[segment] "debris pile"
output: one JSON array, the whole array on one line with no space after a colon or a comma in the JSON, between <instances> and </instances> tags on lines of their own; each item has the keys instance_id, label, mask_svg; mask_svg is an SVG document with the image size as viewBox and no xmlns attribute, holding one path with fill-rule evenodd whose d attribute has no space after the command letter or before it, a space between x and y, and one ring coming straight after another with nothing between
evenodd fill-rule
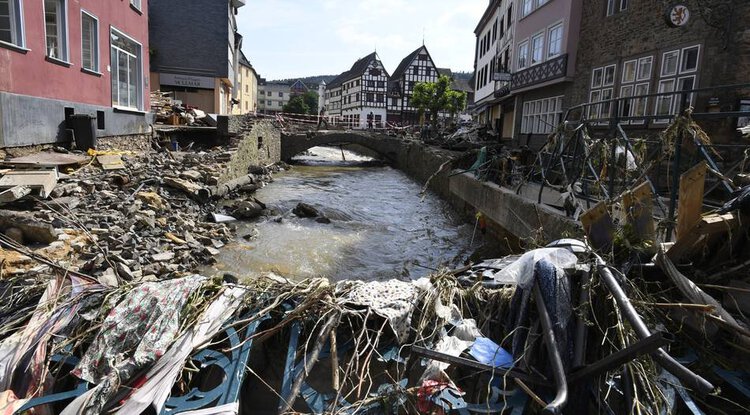
<instances>
[{"instance_id":1,"label":"debris pile","mask_svg":"<svg viewBox=\"0 0 750 415\"><path fill-rule=\"evenodd\" d=\"M185 106L181 103L175 102L171 96L173 92L164 92L156 90L151 92L150 100L151 104L151 110L155 116L155 123L159 124L174 125L203 126L216 126L216 121L203 111L195 107Z\"/></svg>"},{"instance_id":2,"label":"debris pile","mask_svg":"<svg viewBox=\"0 0 750 415\"><path fill-rule=\"evenodd\" d=\"M231 223L215 223L214 214L240 213L242 205L255 203L259 215L265 207L249 195L270 180L270 169L255 169L240 179L246 185L229 188L225 185L219 186L219 178L232 153L220 148L193 152L153 152L142 154L127 152L92 152L89 164L65 174L60 174L49 193L7 204L0 220L0 229L5 235L1 240L24 252L31 252L26 243L53 243L43 249L46 254L59 249L58 256L65 250L70 251L60 264L73 271L92 276L101 282L113 286L123 282L145 281L176 277L192 271L199 265L212 262L219 249L233 236ZM27 272L31 261L27 254L6 259L4 273ZM232 202L224 203L218 199L231 193L234 197ZM250 214L238 215L237 219L250 218ZM49 272L42 267L35 272Z\"/></svg>"}]
</instances>

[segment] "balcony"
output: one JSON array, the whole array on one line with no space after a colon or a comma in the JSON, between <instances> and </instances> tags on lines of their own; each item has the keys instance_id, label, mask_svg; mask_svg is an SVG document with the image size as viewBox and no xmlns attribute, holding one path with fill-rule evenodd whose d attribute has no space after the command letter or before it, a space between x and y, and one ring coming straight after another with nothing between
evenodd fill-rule
<instances>
[{"instance_id":1,"label":"balcony","mask_svg":"<svg viewBox=\"0 0 750 415\"><path fill-rule=\"evenodd\" d=\"M567 72L567 59L568 55L565 54L560 56L513 74L511 85L511 89L516 90L548 81L560 78L565 76Z\"/></svg>"}]
</instances>

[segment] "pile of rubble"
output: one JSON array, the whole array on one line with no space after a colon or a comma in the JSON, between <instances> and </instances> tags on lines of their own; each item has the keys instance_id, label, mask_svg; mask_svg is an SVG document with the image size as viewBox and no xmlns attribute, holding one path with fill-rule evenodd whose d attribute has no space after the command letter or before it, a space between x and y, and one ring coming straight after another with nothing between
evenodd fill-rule
<instances>
[{"instance_id":1,"label":"pile of rubble","mask_svg":"<svg viewBox=\"0 0 750 415\"><path fill-rule=\"evenodd\" d=\"M154 114L156 124L199 126L208 126L215 127L217 123L213 118L200 109L193 107L187 107L177 102L170 96L173 92L164 92L156 90L151 92L150 100L151 102L151 110Z\"/></svg>"},{"instance_id":2,"label":"pile of rubble","mask_svg":"<svg viewBox=\"0 0 750 415\"><path fill-rule=\"evenodd\" d=\"M159 152L116 154L111 152L95 154L84 167L69 169L70 173L60 175L48 198L28 197L5 205L1 215L0 228L5 234L4 241L10 239L20 247L28 243L48 243L38 255L52 255L63 267L98 278L100 282L113 286L122 281L144 281L176 277L192 271L200 264L210 263L223 245L233 237L231 220L257 217L263 213L264 205L249 195L270 180L271 168L253 167L252 172L228 185L219 186L219 176L231 158L231 151L218 148L192 152ZM6 273L47 272L47 267L32 266L33 261L26 255L14 255L4 263ZM230 203L217 200L231 191L236 195ZM120 164L104 164L114 157Z\"/></svg>"}]
</instances>

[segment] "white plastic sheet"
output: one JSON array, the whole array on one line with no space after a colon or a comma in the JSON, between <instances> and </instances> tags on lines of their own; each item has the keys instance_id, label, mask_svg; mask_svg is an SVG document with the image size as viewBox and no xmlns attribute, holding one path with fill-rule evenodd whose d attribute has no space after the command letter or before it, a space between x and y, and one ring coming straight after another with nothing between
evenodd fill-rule
<instances>
[{"instance_id":1,"label":"white plastic sheet","mask_svg":"<svg viewBox=\"0 0 750 415\"><path fill-rule=\"evenodd\" d=\"M540 248L525 253L520 258L510 265L495 274L495 280L505 282L514 280L521 289L529 289L533 283L534 265L543 258L555 265L563 269L569 269L575 267L577 260L576 255L566 248Z\"/></svg>"}]
</instances>

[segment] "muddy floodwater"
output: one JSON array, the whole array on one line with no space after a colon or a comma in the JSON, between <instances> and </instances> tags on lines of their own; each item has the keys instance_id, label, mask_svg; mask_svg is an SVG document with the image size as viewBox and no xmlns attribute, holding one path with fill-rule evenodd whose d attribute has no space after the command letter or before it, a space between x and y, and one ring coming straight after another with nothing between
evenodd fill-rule
<instances>
[{"instance_id":1,"label":"muddy floodwater","mask_svg":"<svg viewBox=\"0 0 750 415\"><path fill-rule=\"evenodd\" d=\"M428 274L431 268L458 265L469 253L473 227L461 222L437 196L429 193L422 201L419 194L421 186L401 172L389 167L367 167L360 164L371 159L345 150L346 162L342 161L341 149L336 148L315 147L306 155L298 157L292 170L275 175L274 182L257 192L256 197L267 205L274 215L254 222L238 222L237 240L223 248L215 264L206 272L229 272L241 278L250 278L269 273L296 280L321 276L335 280L348 279L372 280L396 277L415 278ZM314 219L296 217L290 212L300 202L310 204L331 220L330 224L317 223ZM249 241L242 237L254 235Z\"/></svg>"}]
</instances>

